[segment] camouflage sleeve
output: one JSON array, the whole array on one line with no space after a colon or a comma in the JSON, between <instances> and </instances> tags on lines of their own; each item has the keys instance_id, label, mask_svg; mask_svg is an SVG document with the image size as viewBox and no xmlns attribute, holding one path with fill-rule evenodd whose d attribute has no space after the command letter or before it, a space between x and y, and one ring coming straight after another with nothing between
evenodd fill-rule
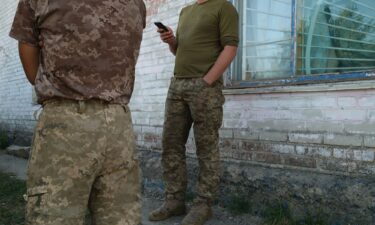
<instances>
[{"instance_id":1,"label":"camouflage sleeve","mask_svg":"<svg viewBox=\"0 0 375 225\"><path fill-rule=\"evenodd\" d=\"M141 13L142 11L143 24L144 29L146 26L147 12L146 7L144 1L142 1L142 8Z\"/></svg>"},{"instance_id":2,"label":"camouflage sleeve","mask_svg":"<svg viewBox=\"0 0 375 225\"><path fill-rule=\"evenodd\" d=\"M9 35L13 38L21 42L27 43L36 46L38 46L38 36L36 30L35 11L31 8L30 4L30 0L20 0Z\"/></svg>"}]
</instances>

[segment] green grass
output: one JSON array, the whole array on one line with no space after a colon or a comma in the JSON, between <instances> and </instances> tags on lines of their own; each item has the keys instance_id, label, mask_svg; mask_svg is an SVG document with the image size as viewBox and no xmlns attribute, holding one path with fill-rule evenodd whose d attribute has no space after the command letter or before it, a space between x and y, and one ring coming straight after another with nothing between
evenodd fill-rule
<instances>
[{"instance_id":1,"label":"green grass","mask_svg":"<svg viewBox=\"0 0 375 225\"><path fill-rule=\"evenodd\" d=\"M25 208L26 202L23 197L26 192L26 182L16 179L13 175L2 173L0 171L0 225L25 225ZM91 223L89 217L89 213L86 216L86 225L90 225Z\"/></svg>"},{"instance_id":2,"label":"green grass","mask_svg":"<svg viewBox=\"0 0 375 225\"><path fill-rule=\"evenodd\" d=\"M6 174L0 172L0 225L19 225L24 224L25 207L25 201L23 197L26 191L26 186L25 182L17 179L13 176Z\"/></svg>"},{"instance_id":3,"label":"green grass","mask_svg":"<svg viewBox=\"0 0 375 225\"><path fill-rule=\"evenodd\" d=\"M9 146L9 142L8 137L5 133L1 132L0 133L0 149L5 149Z\"/></svg>"},{"instance_id":4,"label":"green grass","mask_svg":"<svg viewBox=\"0 0 375 225\"><path fill-rule=\"evenodd\" d=\"M290 209L287 203L278 202L278 203L269 206L265 211L264 215L265 219L264 221L265 221L264 225L297 225L297 223L293 220Z\"/></svg>"},{"instance_id":5,"label":"green grass","mask_svg":"<svg viewBox=\"0 0 375 225\"><path fill-rule=\"evenodd\" d=\"M316 214L311 214L309 211L302 219L296 220L292 215L291 210L288 204L288 203L280 201L272 205L269 205L265 211L264 216L265 217L264 221L264 225L329 225L329 219L327 215L325 215L321 212L317 212Z\"/></svg>"},{"instance_id":6,"label":"green grass","mask_svg":"<svg viewBox=\"0 0 375 225\"><path fill-rule=\"evenodd\" d=\"M232 196L232 197L228 205L228 208L231 213L237 215L250 213L251 211L251 205L249 201L245 198L240 196Z\"/></svg>"}]
</instances>

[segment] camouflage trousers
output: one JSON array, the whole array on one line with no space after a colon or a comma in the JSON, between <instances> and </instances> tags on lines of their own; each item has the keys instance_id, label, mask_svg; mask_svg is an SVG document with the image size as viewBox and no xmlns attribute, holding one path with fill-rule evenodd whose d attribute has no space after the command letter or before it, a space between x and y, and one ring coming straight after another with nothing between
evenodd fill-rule
<instances>
[{"instance_id":1,"label":"camouflage trousers","mask_svg":"<svg viewBox=\"0 0 375 225\"><path fill-rule=\"evenodd\" d=\"M140 225L140 187L139 166L136 158L135 143L130 112L127 106L109 104L99 101L50 100L46 103L38 121L35 133L31 155L28 166L27 190L26 225L83 225L87 208L91 213L92 224L99 225Z\"/></svg>"},{"instance_id":2,"label":"camouflage trousers","mask_svg":"<svg viewBox=\"0 0 375 225\"><path fill-rule=\"evenodd\" d=\"M217 82L210 87L202 78L194 79L180 79L172 78L166 102L165 117L162 142L163 150L162 155L163 177L166 187L166 195L185 195L187 187L187 179L186 158L185 154L186 150L185 146L188 138L190 129L193 126L194 135L200 171L198 179L197 190L198 197L199 196L212 201L215 196L218 188L220 177L220 158L218 146L219 135L218 132L222 124L224 97L222 93L222 84Z\"/></svg>"}]
</instances>

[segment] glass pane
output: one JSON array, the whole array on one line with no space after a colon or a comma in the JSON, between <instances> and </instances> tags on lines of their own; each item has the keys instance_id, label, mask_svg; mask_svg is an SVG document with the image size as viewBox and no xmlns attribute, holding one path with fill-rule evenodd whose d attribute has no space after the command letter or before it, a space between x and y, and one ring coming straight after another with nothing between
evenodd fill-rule
<instances>
[{"instance_id":1,"label":"glass pane","mask_svg":"<svg viewBox=\"0 0 375 225\"><path fill-rule=\"evenodd\" d=\"M375 0L299 0L298 15L299 20L298 27L297 74L314 74L357 71L375 69Z\"/></svg>"},{"instance_id":2,"label":"glass pane","mask_svg":"<svg viewBox=\"0 0 375 225\"><path fill-rule=\"evenodd\" d=\"M291 76L291 68L290 64L291 58L291 0L245 0L243 8L243 16L244 20L243 29L243 43L242 66L243 73L242 80L272 79Z\"/></svg>"}]
</instances>

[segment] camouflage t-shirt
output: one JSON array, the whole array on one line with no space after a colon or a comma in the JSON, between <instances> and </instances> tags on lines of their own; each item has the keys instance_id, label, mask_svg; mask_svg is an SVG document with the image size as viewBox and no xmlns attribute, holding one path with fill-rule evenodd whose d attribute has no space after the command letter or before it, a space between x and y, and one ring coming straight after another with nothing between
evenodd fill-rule
<instances>
[{"instance_id":1,"label":"camouflage t-shirt","mask_svg":"<svg viewBox=\"0 0 375 225\"><path fill-rule=\"evenodd\" d=\"M135 72L135 66L139 53L143 30L146 18L146 9L143 0L85 0L81 1L73 0L20 0L11 31L10 36L20 41L36 46L38 45L38 35L42 37L44 43L41 52L41 65L35 81L35 87L39 103L52 98L60 98L80 100L99 99L112 103L127 104L133 91Z\"/></svg>"}]
</instances>

